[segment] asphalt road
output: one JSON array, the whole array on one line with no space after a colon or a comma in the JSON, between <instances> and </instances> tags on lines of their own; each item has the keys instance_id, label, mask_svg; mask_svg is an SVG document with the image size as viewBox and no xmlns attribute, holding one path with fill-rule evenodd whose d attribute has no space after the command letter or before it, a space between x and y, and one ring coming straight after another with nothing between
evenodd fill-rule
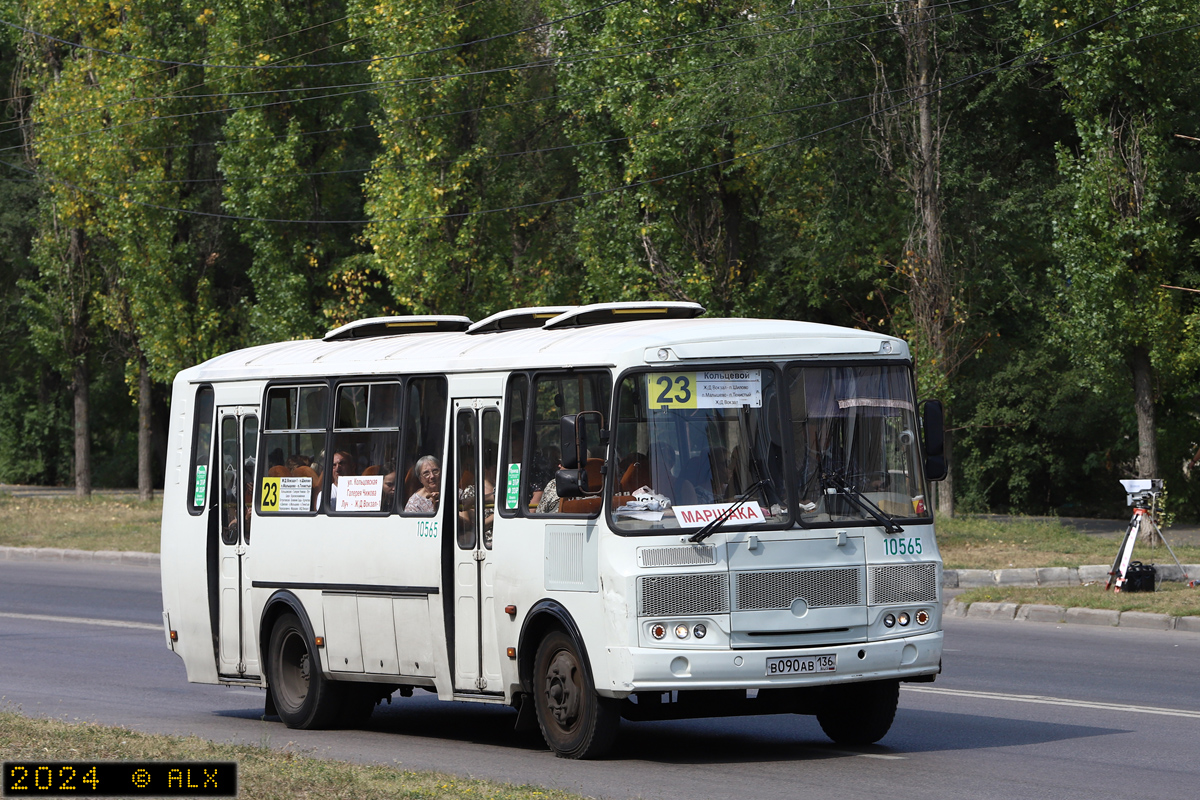
<instances>
[{"instance_id":1,"label":"asphalt road","mask_svg":"<svg viewBox=\"0 0 1200 800\"><path fill-rule=\"evenodd\" d=\"M0 564L0 706L18 707L26 714L117 724L152 732L196 734L218 740L265 744L331 757L560 787L598 798L879 798L883 797L1060 798L1097 794L1171 798L1194 796L1200 788L1200 634L948 619L944 673L935 684L906 686L892 731L878 746L849 750L829 744L812 718L789 716L624 724L615 756L595 763L557 760L533 738L512 735L512 711L459 703L440 703L430 695L396 700L378 710L366 731L297 732L261 718L261 691L186 684L182 663L165 648L161 628L157 569L87 564L8 561Z\"/></svg>"}]
</instances>

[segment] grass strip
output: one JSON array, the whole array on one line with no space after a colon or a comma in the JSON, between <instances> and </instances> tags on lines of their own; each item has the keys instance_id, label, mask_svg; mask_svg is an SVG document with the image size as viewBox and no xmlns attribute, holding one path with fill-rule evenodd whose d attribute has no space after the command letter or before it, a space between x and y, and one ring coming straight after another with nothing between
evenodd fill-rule
<instances>
[{"instance_id":1,"label":"grass strip","mask_svg":"<svg viewBox=\"0 0 1200 800\"><path fill-rule=\"evenodd\" d=\"M1060 522L1037 520L1004 521L962 516L953 518L939 517L936 521L936 534L945 569L990 569L1044 567L1076 567L1089 564L1111 564L1119 546L1119 539L1086 535ZM1165 547L1152 548L1140 543L1135 548L1134 559L1148 563L1173 564L1170 554ZM1171 544L1182 563L1200 563L1200 547L1185 545ZM1163 532L1170 540L1170 528Z\"/></svg>"},{"instance_id":2,"label":"grass strip","mask_svg":"<svg viewBox=\"0 0 1200 800\"><path fill-rule=\"evenodd\" d=\"M304 800L308 798L370 800L397 798L414 800L581 800L579 795L532 786L518 786L435 773L356 764L310 757L301 753L256 746L216 743L197 737L153 735L90 723L69 723L62 720L26 717L11 711L0 711L0 761L48 760L53 761L103 760L110 761L236 761L239 766L239 799L244 800Z\"/></svg>"},{"instance_id":3,"label":"grass strip","mask_svg":"<svg viewBox=\"0 0 1200 800\"><path fill-rule=\"evenodd\" d=\"M90 550L158 552L162 510L161 498L145 503L132 499L95 495L88 500L71 497L16 497L0 494L0 546L45 547ZM1076 567L1086 564L1110 564L1119 545L1116 539L1083 534L1059 522L1040 520L1003 521L967 516L938 518L936 526L938 542L946 569L993 569L1031 567ZM1165 547L1153 548L1138 544L1133 558L1149 563L1173 564ZM1200 546L1178 545L1173 548L1183 563L1200 563Z\"/></svg>"},{"instance_id":4,"label":"grass strip","mask_svg":"<svg viewBox=\"0 0 1200 800\"><path fill-rule=\"evenodd\" d=\"M104 550L147 552L158 553L162 516L162 500L158 499L143 503L135 499L98 495L84 499L72 497L17 497L0 493L0 545L39 548L61 548L93 551Z\"/></svg>"},{"instance_id":5,"label":"grass strip","mask_svg":"<svg viewBox=\"0 0 1200 800\"><path fill-rule=\"evenodd\" d=\"M1134 611L1167 614L1171 616L1200 616L1200 588L1193 588L1181 583L1162 582L1157 592L1134 593L1105 591L1103 584L1096 584L1072 587L988 587L967 590L956 596L956 600L968 605L975 602L993 602L1014 603L1019 605L1034 604L1125 611Z\"/></svg>"}]
</instances>

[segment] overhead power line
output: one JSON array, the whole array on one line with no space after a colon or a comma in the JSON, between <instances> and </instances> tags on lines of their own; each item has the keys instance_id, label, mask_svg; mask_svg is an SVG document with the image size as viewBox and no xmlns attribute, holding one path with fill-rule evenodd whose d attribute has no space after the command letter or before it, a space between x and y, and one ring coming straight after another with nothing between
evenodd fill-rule
<instances>
[{"instance_id":1,"label":"overhead power line","mask_svg":"<svg viewBox=\"0 0 1200 800\"><path fill-rule=\"evenodd\" d=\"M1136 3L1095 22L1057 38L1027 53L1021 54L938 87L925 94L913 96L894 104L816 131L741 153L714 162L664 175L565 197L498 208L446 214L369 220L296 220L235 215L182 209L150 203L95 190L86 189L52 176L43 178L86 194L114 199L158 210L234 220L282 224L323 224L354 225L433 221L504 213L587 199L664 182L765 154L866 120L911 104L924 97L930 96L983 76L1007 69L1020 68L1095 52L1168 34L1200 28L1200 23L1147 35L1123 42L1103 45L1051 57L1037 55L1051 47L1094 28L1144 5L1148 0ZM4 165L29 174L38 174L32 170L0 161Z\"/></svg>"},{"instance_id":2,"label":"overhead power line","mask_svg":"<svg viewBox=\"0 0 1200 800\"><path fill-rule=\"evenodd\" d=\"M820 14L876 6L878 3L856 3L851 5L819 7L746 20L593 50L574 53L564 59L562 55L483 70L411 77L392 81L375 81L295 87L275 87L266 89L200 94L181 94L173 93L131 98L94 107L86 110L39 120L42 124L98 111L114 109L135 103L165 100L213 99L346 89L359 89L365 93L376 87L395 85L407 82L416 84L552 66L569 66L595 60L652 55L664 52L676 52L690 47L722 45L747 40L812 31L820 28L892 17L890 12L846 18L823 23L800 25L746 36L730 37L650 50L642 49L647 45L731 29L747 25L757 25L784 18L795 18L805 14ZM1011 3L1016 0L999 0L988 5L973 7L947 16L952 17ZM931 5L931 9L945 8L977 0L947 0L942 3ZM316 63L308 66L327 68L349 64L360 64L366 61ZM434 51L418 51L396 56L381 57L375 60L383 61ZM277 101L281 103L327 98L332 95ZM874 34L894 28L890 25L858 36ZM478 43L474 41L449 45L438 50ZM162 117L148 117L127 123L131 125ZM222 108L197 113L221 113L227 109ZM21 124L7 130L29 126ZM831 42L847 41L848 37Z\"/></svg>"},{"instance_id":3,"label":"overhead power line","mask_svg":"<svg viewBox=\"0 0 1200 800\"><path fill-rule=\"evenodd\" d=\"M204 115L274 107L316 100L340 98L403 84L421 84L443 80L507 72L521 68L555 66L554 60L537 62L436 76L337 86L312 87L312 90L348 88L349 91L239 106L152 117L113 125L103 129L96 129L42 139L43 143L108 133L148 122L158 122ZM608 90L701 73L780 57L857 39L864 35L870 35L891 30L894 26L810 44L801 47L779 50L748 58L738 59L698 68L654 75L646 78L607 86ZM391 125L403 122L420 122L446 117L532 104L569 97L596 93L594 89L575 92L566 92L519 101L413 117L388 120ZM999 0L986 6L974 7L946 16L955 16L1010 3L1014 0ZM326 130L318 133L364 129L369 125L360 125ZM168 145L164 149L198 146L190 143L181 145ZM799 27L771 34L800 32ZM970 0L951 0L943 5L953 5ZM610 56L580 58L581 62ZM18 148L0 148L0 153ZM573 63L568 61L557 65Z\"/></svg>"},{"instance_id":4,"label":"overhead power line","mask_svg":"<svg viewBox=\"0 0 1200 800\"><path fill-rule=\"evenodd\" d=\"M206 62L166 60L133 55L68 41L0 18L0 24L19 31L60 44L109 56L171 67L194 67L208 69L224 69L248 71L263 71L352 65L373 63L436 53L469 45L475 45L532 31L564 22L628 2L630 0L611 0L605 3L576 13L523 28L468 42L457 43L435 48L390 56L376 57L323 64L264 64L258 65L210 63Z\"/></svg>"}]
</instances>

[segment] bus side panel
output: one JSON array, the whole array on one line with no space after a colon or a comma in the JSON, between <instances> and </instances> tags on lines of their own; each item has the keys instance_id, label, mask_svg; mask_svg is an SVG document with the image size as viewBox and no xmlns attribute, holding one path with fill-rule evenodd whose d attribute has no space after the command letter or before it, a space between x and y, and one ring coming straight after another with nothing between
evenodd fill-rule
<instances>
[{"instance_id":1,"label":"bus side panel","mask_svg":"<svg viewBox=\"0 0 1200 800\"><path fill-rule=\"evenodd\" d=\"M209 509L198 515L188 513L189 469L194 423L193 410L198 385L190 381L190 370L177 375L173 386L168 444L167 467L164 483L162 528L160 542L160 567L164 611L178 636L172 650L183 659L189 683L218 683L210 603L208 550L209 542ZM262 383L214 384L216 406L239 405L258 406L262 390ZM219 484L212 479L208 489L210 501ZM210 461L210 476L217 467Z\"/></svg>"}]
</instances>

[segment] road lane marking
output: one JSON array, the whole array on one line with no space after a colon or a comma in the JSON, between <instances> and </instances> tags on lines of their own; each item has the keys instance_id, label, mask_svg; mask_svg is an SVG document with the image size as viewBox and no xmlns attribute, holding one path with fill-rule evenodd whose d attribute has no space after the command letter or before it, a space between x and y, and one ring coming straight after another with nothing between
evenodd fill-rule
<instances>
[{"instance_id":1,"label":"road lane marking","mask_svg":"<svg viewBox=\"0 0 1200 800\"><path fill-rule=\"evenodd\" d=\"M1009 694L967 690L910 686L902 686L906 691L933 694L1024 703L1064 706L1090 709L1182 717L1200 719L1200 711L1120 704L1076 700L1046 696Z\"/></svg>"},{"instance_id":2,"label":"road lane marking","mask_svg":"<svg viewBox=\"0 0 1200 800\"><path fill-rule=\"evenodd\" d=\"M163 631L162 626L156 624L126 621L78 617L70 617L9 612L0 612L0 617L35 621L58 622L138 629L158 631Z\"/></svg>"}]
</instances>

